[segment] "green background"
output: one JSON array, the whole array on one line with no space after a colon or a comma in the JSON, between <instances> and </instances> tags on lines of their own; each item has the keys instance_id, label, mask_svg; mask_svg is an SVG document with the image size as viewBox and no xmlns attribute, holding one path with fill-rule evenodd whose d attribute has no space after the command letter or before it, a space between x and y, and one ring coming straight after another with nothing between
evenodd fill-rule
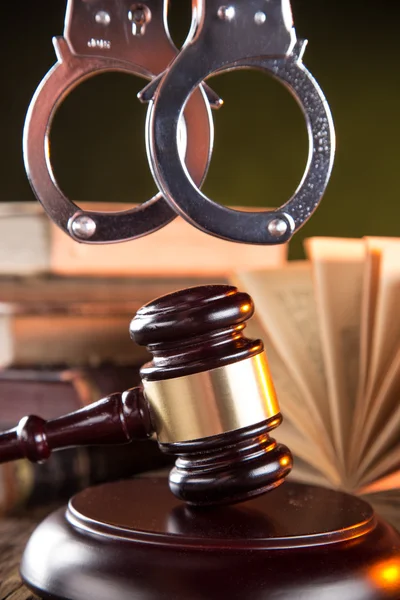
<instances>
[{"instance_id":1,"label":"green background","mask_svg":"<svg viewBox=\"0 0 400 600\"><path fill-rule=\"evenodd\" d=\"M320 208L292 242L291 257L302 256L302 238L314 235L354 236L371 235L400 235L399 181L400 83L398 32L399 3L307 0L292 0L297 36L310 40L303 60L324 90L333 112L337 137L337 151L333 175ZM234 205L277 206L284 203L293 192L301 177L307 157L307 141L304 121L298 106L283 86L259 72L241 71L213 78L209 83L225 101L224 107L215 114L215 149L204 191L219 203ZM140 202L150 197L155 190L147 165L143 139L145 108L135 98L144 83L140 79L119 74L105 74L84 83L69 96L56 115L51 137L53 166L61 188L75 200ZM0 201L34 200L22 164L21 138L26 109L37 84L55 60L51 37L62 33L65 8L64 0L34 0L36 2L10 3L2 9L0 123L1 140L0 149L1 180ZM176 44L184 38L189 22L190 0L172 0L170 25Z\"/></svg>"}]
</instances>

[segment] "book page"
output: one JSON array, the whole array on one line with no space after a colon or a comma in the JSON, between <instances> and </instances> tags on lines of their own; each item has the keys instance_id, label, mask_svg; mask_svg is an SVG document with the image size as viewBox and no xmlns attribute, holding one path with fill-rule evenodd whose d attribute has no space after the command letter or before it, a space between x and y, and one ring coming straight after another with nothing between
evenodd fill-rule
<instances>
[{"instance_id":1,"label":"book page","mask_svg":"<svg viewBox=\"0 0 400 600\"><path fill-rule=\"evenodd\" d=\"M268 360L268 362L281 411L284 417L288 417L296 426L299 432L311 441L314 446L314 448L320 446L321 437L313 421L309 421L309 409L303 400L299 389L292 377L290 371L280 355L277 351L273 342L269 334L261 324L258 313L256 313L250 320L247 325L245 333L247 337L255 338L259 338L263 341Z\"/></svg>"},{"instance_id":2,"label":"book page","mask_svg":"<svg viewBox=\"0 0 400 600\"><path fill-rule=\"evenodd\" d=\"M365 481L372 482L396 468L400 465L400 443L398 438L399 424L399 416L400 411L397 412L394 426L390 421L385 434L378 437L373 447L359 467L358 476L360 480L364 485Z\"/></svg>"},{"instance_id":3,"label":"book page","mask_svg":"<svg viewBox=\"0 0 400 600\"><path fill-rule=\"evenodd\" d=\"M380 260L380 253L371 242L371 238L363 238L365 245L365 262L363 284L362 295L361 318L360 345L360 364L359 387L359 394L363 399L360 406L365 408L366 404L364 400L368 376L368 372L371 356L373 334L375 323L376 306L379 286Z\"/></svg>"},{"instance_id":4,"label":"book page","mask_svg":"<svg viewBox=\"0 0 400 600\"><path fill-rule=\"evenodd\" d=\"M400 295L400 240L396 238L368 238L367 242L370 253L375 255L377 284L376 288L375 313L371 338L370 360L368 366L368 379L364 394L364 413L359 422L362 432L359 448L361 454L358 467L360 480L372 480L394 467L400 453L400 321L399 317Z\"/></svg>"},{"instance_id":5,"label":"book page","mask_svg":"<svg viewBox=\"0 0 400 600\"><path fill-rule=\"evenodd\" d=\"M388 371L383 369L378 379L372 372L374 368L371 363L375 354L375 362L377 358L375 340L376 330L379 326L377 320L377 315L380 311L379 306L382 272L383 255L387 249L394 246L399 240L395 238L387 238L365 237L364 241L366 246L366 259L363 290L361 325L360 358L360 377L354 421L353 448L355 450L352 455L354 471L360 470L360 474L375 457L369 441L375 442L376 435L381 431L394 408L393 400L396 404L396 399L390 391L396 372L395 357L390 357L392 364Z\"/></svg>"},{"instance_id":6,"label":"book page","mask_svg":"<svg viewBox=\"0 0 400 600\"><path fill-rule=\"evenodd\" d=\"M380 260L380 252L375 249L369 238L363 238L365 246L365 262L362 289L361 312L360 339L359 372L359 380L353 422L353 433L349 460L352 468L353 472L357 471L359 463L362 457L363 449L362 441L364 438L365 420L369 411L370 398L367 395L367 390L369 367L371 357L373 334L375 322L376 306L379 284Z\"/></svg>"},{"instance_id":7,"label":"book page","mask_svg":"<svg viewBox=\"0 0 400 600\"><path fill-rule=\"evenodd\" d=\"M294 455L294 461L293 468L291 472L288 477L288 480L297 482L307 484L315 485L325 487L332 487L331 482L318 470L313 468L309 463L305 462L300 458Z\"/></svg>"},{"instance_id":8,"label":"book page","mask_svg":"<svg viewBox=\"0 0 400 600\"><path fill-rule=\"evenodd\" d=\"M377 514L381 516L398 530L400 531L400 513L399 509L400 503L400 489L394 489L365 495L364 497L373 507Z\"/></svg>"},{"instance_id":9,"label":"book page","mask_svg":"<svg viewBox=\"0 0 400 600\"><path fill-rule=\"evenodd\" d=\"M358 490L358 493L363 494L370 494L384 492L396 489L400 490L400 469L383 478L365 487Z\"/></svg>"},{"instance_id":10,"label":"book page","mask_svg":"<svg viewBox=\"0 0 400 600\"><path fill-rule=\"evenodd\" d=\"M333 450L326 437L321 436L321 430L310 417L310 411L300 394L299 389L292 377L286 365L276 350L273 343L261 325L258 318L254 316L246 326L246 336L254 338L259 338L263 340L274 385L283 417L283 422L277 429L273 431L272 436L289 447L293 454L309 464L315 469L323 472L325 482L338 486L341 480Z\"/></svg>"},{"instance_id":11,"label":"book page","mask_svg":"<svg viewBox=\"0 0 400 600\"><path fill-rule=\"evenodd\" d=\"M368 243L373 244L373 248L380 253L379 285L376 300L376 307L373 332L372 337L371 356L368 375L367 396L372 397L376 394L395 354L400 346L400 321L399 317L400 295L400 240L391 238L386 239L380 238L370 238Z\"/></svg>"},{"instance_id":12,"label":"book page","mask_svg":"<svg viewBox=\"0 0 400 600\"><path fill-rule=\"evenodd\" d=\"M383 456L379 457L360 479L359 484L360 489L369 486L375 482L399 470L400 460L400 449L399 444L395 444L393 448Z\"/></svg>"},{"instance_id":13,"label":"book page","mask_svg":"<svg viewBox=\"0 0 400 600\"><path fill-rule=\"evenodd\" d=\"M399 348L376 396L368 413L360 444L360 450L362 453L359 470L363 472L369 465L377 460L387 452L396 442L400 445L400 348Z\"/></svg>"},{"instance_id":14,"label":"book page","mask_svg":"<svg viewBox=\"0 0 400 600\"><path fill-rule=\"evenodd\" d=\"M277 429L272 432L271 434L277 441L289 447L292 453L293 454L301 458L302 460L311 464L317 453L316 450L316 446L297 428L296 423L291 421L290 417L285 416L282 422ZM316 468L319 468L317 464Z\"/></svg>"},{"instance_id":15,"label":"book page","mask_svg":"<svg viewBox=\"0 0 400 600\"><path fill-rule=\"evenodd\" d=\"M304 480L311 484L315 479L307 479L305 475L307 470L313 478L317 475L320 481L324 481L324 485L336 487L340 487L342 483L340 475L334 464L318 446L314 445L310 440L297 429L297 424L286 417L281 425L271 434L277 441L286 445L292 451L294 462L294 471L297 472L296 466L301 464L303 473Z\"/></svg>"},{"instance_id":16,"label":"book page","mask_svg":"<svg viewBox=\"0 0 400 600\"><path fill-rule=\"evenodd\" d=\"M329 442L331 438L329 409L327 403L327 392L318 329L318 324L310 266L308 261L289 262L283 269L237 272L233 277L233 282L251 295L255 303L257 317L284 363L308 412L308 419L318 429L320 439Z\"/></svg>"},{"instance_id":17,"label":"book page","mask_svg":"<svg viewBox=\"0 0 400 600\"><path fill-rule=\"evenodd\" d=\"M344 468L348 461L348 452L359 377L359 365L361 296L364 268L365 247L362 240L334 238L313 238L306 240L305 247L312 264L314 278L315 294L320 326L322 349L326 370L328 394L334 443Z\"/></svg>"}]
</instances>

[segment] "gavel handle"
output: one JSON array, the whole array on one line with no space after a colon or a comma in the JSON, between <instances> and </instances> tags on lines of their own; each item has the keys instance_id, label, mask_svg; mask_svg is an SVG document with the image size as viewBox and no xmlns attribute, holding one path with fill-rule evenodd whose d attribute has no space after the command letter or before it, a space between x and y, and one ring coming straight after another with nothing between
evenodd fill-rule
<instances>
[{"instance_id":1,"label":"gavel handle","mask_svg":"<svg viewBox=\"0 0 400 600\"><path fill-rule=\"evenodd\" d=\"M23 417L16 428L0 433L0 463L26 458L33 462L41 462L47 459L53 450L58 450L74 446L112 444L126 443L134 439L147 439L152 433L152 426L147 406L141 387L135 387L121 394L117 393L111 395L75 412L47 421L37 416Z\"/></svg>"}]
</instances>

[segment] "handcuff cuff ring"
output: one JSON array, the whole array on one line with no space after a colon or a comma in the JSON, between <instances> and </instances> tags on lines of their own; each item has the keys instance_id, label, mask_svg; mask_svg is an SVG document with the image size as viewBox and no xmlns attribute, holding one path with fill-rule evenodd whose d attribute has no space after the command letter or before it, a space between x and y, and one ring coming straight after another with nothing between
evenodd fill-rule
<instances>
[{"instance_id":1,"label":"handcuff cuff ring","mask_svg":"<svg viewBox=\"0 0 400 600\"><path fill-rule=\"evenodd\" d=\"M329 180L334 160L335 138L333 122L328 104L317 82L302 63L306 41L296 41L293 25L288 24L287 9L288 2L277 0L269 3L270 30L265 41L262 36L241 35L240 27L247 28L249 11L258 4L252 0L236 0L235 5L217 13L218 0L196 0L202 19L196 39L182 50L161 80L153 96L147 131L147 149L153 174L159 188L170 205L190 223L206 233L231 241L253 244L274 244L287 242L317 208ZM294 195L277 210L244 212L217 204L201 192L180 158L177 143L178 123L184 107L199 83L212 75L244 68L251 68L268 73L285 85L293 95L302 109L307 125L309 145L309 155L304 175ZM227 29L235 15L235 10L238 22ZM255 24L260 14L259 10L254 17Z\"/></svg>"},{"instance_id":2,"label":"handcuff cuff ring","mask_svg":"<svg viewBox=\"0 0 400 600\"><path fill-rule=\"evenodd\" d=\"M23 147L25 167L32 189L48 215L63 231L77 241L91 244L102 243L110 243L132 239L154 232L169 223L177 216L160 193L149 200L129 210L110 212L100 212L82 209L66 197L57 185L50 160L49 133L53 117L58 106L73 89L88 78L101 73L116 71L140 76L150 81L156 76L139 65L110 56L78 55L72 51L68 40L63 37L57 37L53 40L58 60L39 85L32 99L26 118L24 130ZM213 144L213 124L210 105L202 85L196 92L185 110L184 119L186 135L186 155L187 167L198 184L201 183L207 171ZM169 56L162 56L160 60L165 60Z\"/></svg>"}]
</instances>

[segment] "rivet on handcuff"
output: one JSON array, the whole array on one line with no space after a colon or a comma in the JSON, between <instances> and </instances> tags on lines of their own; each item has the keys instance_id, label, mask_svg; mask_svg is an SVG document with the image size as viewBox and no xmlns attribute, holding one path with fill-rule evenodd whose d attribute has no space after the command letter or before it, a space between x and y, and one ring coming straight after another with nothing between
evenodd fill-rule
<instances>
[{"instance_id":1,"label":"rivet on handcuff","mask_svg":"<svg viewBox=\"0 0 400 600\"><path fill-rule=\"evenodd\" d=\"M24 156L25 166L33 191L52 220L67 233L77 240L89 243L107 243L136 238L154 231L170 222L176 215L160 194L131 210L107 213L91 211L83 211L63 194L56 183L50 161L49 133L53 116L60 103L77 85L90 77L103 72L118 71L132 74L150 79L164 71L178 52L170 37L167 25L167 0L149 0L145 3L134 3L130 0L68 0L65 23L64 36L53 38L57 58L57 62L41 82L30 104L24 130ZM185 127L180 127L180 151L184 156L187 168L194 180L200 185L206 173L210 160L213 141L213 124L209 106L217 107L222 103L210 89L203 86L198 88L185 109L184 120Z\"/></svg>"},{"instance_id":2,"label":"rivet on handcuff","mask_svg":"<svg viewBox=\"0 0 400 600\"><path fill-rule=\"evenodd\" d=\"M140 237L165 225L178 213L193 225L207 233L229 240L254 244L274 244L286 242L308 219L318 206L329 180L334 160L335 138L332 117L324 96L316 81L302 63L306 41L297 41L289 0L237 0L226 6L215 0L193 0L192 24L188 38L179 54L171 42L166 23L166 0L152 0L134 5L123 0L69 0L64 38L55 38L58 62L41 83L32 101L28 114L24 137L25 164L33 189L51 218L75 239L91 243L110 242ZM80 82L96 73L111 70L130 72L152 80L140 94L141 101L149 101L146 125L146 146L150 168L161 194L134 210L117 213L83 212L63 195L55 183L49 160L48 132L55 109L68 92ZM302 108L308 128L309 154L305 173L294 195L279 209L260 212L244 212L221 206L206 197L199 189L208 168L213 143L213 129L208 102L218 107L222 102L202 83L212 75L243 68L258 69L273 76L287 87ZM186 134L186 153L183 149L183 129Z\"/></svg>"}]
</instances>

